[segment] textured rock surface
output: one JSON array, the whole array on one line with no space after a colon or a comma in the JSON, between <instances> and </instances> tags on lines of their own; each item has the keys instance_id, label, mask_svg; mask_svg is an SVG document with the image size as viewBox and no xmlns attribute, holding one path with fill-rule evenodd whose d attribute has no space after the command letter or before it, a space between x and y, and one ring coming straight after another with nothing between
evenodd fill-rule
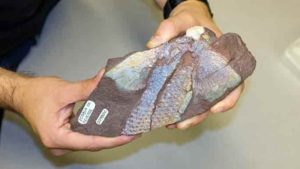
<instances>
[{"instance_id":1,"label":"textured rock surface","mask_svg":"<svg viewBox=\"0 0 300 169\"><path fill-rule=\"evenodd\" d=\"M203 27L193 27L187 31L186 35L177 38L156 48L142 52L136 52L120 58L115 58L108 60L105 75L86 103L72 120L72 130L86 134L106 136L133 135L149 131L153 129L184 120L191 117L206 111L217 102L222 99L248 77L254 71L256 62L254 58L238 35L233 33L224 34L220 38L216 38L213 32Z\"/></svg>"}]
</instances>

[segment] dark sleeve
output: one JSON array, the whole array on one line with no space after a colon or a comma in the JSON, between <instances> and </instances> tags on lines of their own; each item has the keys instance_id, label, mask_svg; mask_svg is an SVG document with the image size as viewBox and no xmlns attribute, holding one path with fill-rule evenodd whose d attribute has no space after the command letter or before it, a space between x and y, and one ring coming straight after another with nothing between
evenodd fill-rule
<instances>
[{"instance_id":1,"label":"dark sleeve","mask_svg":"<svg viewBox=\"0 0 300 169\"><path fill-rule=\"evenodd\" d=\"M29 39L32 39L36 35L40 33L47 16L51 10L57 3L60 0L1 0L0 3L0 57L6 54L15 48L21 45Z\"/></svg>"}]
</instances>

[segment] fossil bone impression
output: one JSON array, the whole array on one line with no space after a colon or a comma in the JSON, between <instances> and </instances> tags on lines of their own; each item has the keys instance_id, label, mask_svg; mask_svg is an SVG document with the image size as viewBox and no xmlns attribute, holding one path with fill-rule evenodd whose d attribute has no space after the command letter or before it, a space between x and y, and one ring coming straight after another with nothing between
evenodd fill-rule
<instances>
[{"instance_id":1,"label":"fossil bone impression","mask_svg":"<svg viewBox=\"0 0 300 169\"><path fill-rule=\"evenodd\" d=\"M206 112L211 107L226 96L239 85L249 76L253 73L256 63L255 59L249 51L239 35L232 33L225 34L217 38L213 32L206 28L198 26L187 30L185 35L176 38L153 49L140 52L135 52L123 57L109 59L106 66L106 71L101 81L75 117L71 121L71 128L75 131L90 135L97 135L111 137L122 135L135 135L141 133L148 132L156 128L181 121L199 114Z\"/></svg>"}]
</instances>

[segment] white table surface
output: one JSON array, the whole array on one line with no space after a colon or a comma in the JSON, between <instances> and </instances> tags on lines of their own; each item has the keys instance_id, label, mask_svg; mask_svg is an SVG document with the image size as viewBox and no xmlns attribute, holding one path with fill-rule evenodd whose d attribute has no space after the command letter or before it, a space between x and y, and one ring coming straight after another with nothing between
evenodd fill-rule
<instances>
[{"instance_id":1,"label":"white table surface","mask_svg":"<svg viewBox=\"0 0 300 169\"><path fill-rule=\"evenodd\" d=\"M293 169L300 169L300 80L290 72L281 60L285 48L300 36L300 0L245 0L241 1L233 0L220 1L216 0L211 0L211 5L215 15L215 19L224 32L237 32L241 35L257 59L258 63L255 74L247 82L247 87L237 106L232 110L226 113L212 116L200 125L186 131L168 131L164 129L160 129L147 134L135 142L119 148L92 153L88 152L76 152L63 157L53 157L41 146L38 140L34 137L30 128L21 118L11 113L6 113L3 128L0 150L0 169L50 169L54 168L77 169L91 169L95 168L116 169L154 169L158 168L169 169L280 169L284 168ZM21 66L19 71L28 71L40 75L57 75L69 80L84 79L94 75L104 64L106 60L111 57L121 56L133 50L143 50L148 39L154 31L161 19L159 11L155 8L150 0L63 0L51 13L39 42Z\"/></svg>"}]
</instances>

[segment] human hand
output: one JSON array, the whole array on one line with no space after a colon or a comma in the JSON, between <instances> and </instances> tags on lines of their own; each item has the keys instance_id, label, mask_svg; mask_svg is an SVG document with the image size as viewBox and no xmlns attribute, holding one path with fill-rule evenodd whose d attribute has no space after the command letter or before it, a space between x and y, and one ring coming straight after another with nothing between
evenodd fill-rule
<instances>
[{"instance_id":1,"label":"human hand","mask_svg":"<svg viewBox=\"0 0 300 169\"><path fill-rule=\"evenodd\" d=\"M131 136L121 136L113 138L109 138L97 136L87 136L70 130L70 118L72 115L74 106L77 101L85 100L96 87L103 75L104 71L103 69L94 77L87 80L76 82L70 82L54 77L48 77L26 78L16 90L14 95L15 105L15 110L21 113L30 124L35 132L40 138L44 146L51 150L54 155L62 155L70 151L82 150L93 151L116 147L130 142L136 138Z\"/></svg>"},{"instance_id":2,"label":"human hand","mask_svg":"<svg viewBox=\"0 0 300 169\"><path fill-rule=\"evenodd\" d=\"M153 48L159 46L159 45L172 39L185 32L189 28L195 26L203 26L208 28L215 32L216 36L221 36L222 34L219 28L214 22L211 17L207 7L204 3L194 0L190 0L181 3L172 11L169 18L161 22L158 28L152 37L147 44L147 48ZM210 113L215 113L224 112L234 107L238 100L244 88L244 84L242 84L239 86L227 96L222 100L216 104L208 111L199 115L193 117L184 121L174 124L168 125L167 128L171 128L186 129L196 125L203 121Z\"/></svg>"}]
</instances>

